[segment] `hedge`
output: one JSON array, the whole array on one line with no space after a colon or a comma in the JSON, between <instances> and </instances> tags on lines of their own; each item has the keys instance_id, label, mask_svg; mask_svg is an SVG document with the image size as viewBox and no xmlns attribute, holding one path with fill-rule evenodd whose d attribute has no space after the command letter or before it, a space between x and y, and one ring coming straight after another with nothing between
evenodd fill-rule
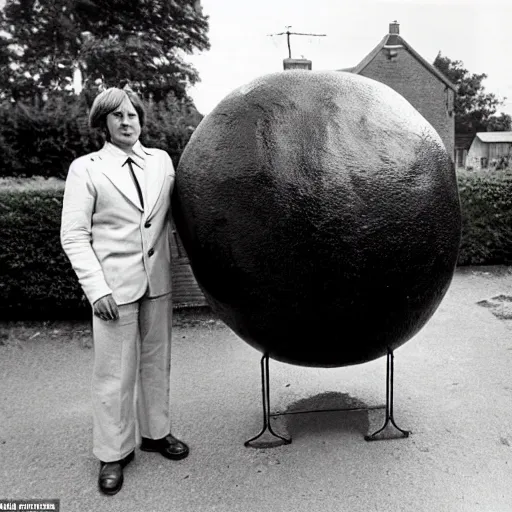
<instances>
[{"instance_id":1,"label":"hedge","mask_svg":"<svg viewBox=\"0 0 512 512\"><path fill-rule=\"evenodd\" d=\"M458 261L459 265L483 265L512 264L512 169L504 170L458 171L457 178L461 203L462 221L462 237Z\"/></svg>"},{"instance_id":2,"label":"hedge","mask_svg":"<svg viewBox=\"0 0 512 512\"><path fill-rule=\"evenodd\" d=\"M60 220L64 182L58 181L43 183L39 180L27 190L20 186L1 186L0 191L0 262L0 319L7 320L22 318L31 319L62 319L72 317L83 317L90 314L90 309L77 282L76 277L60 246Z\"/></svg>"},{"instance_id":3,"label":"hedge","mask_svg":"<svg viewBox=\"0 0 512 512\"><path fill-rule=\"evenodd\" d=\"M68 261L61 248L59 237L61 206L64 184L62 180L46 180L38 179L29 186L20 179L18 185L2 185L0 179L0 253L0 319L27 318L58 319L90 315L90 308L85 300ZM512 171L474 172L458 172L458 177L463 223L459 265L512 264Z\"/></svg>"}]
</instances>

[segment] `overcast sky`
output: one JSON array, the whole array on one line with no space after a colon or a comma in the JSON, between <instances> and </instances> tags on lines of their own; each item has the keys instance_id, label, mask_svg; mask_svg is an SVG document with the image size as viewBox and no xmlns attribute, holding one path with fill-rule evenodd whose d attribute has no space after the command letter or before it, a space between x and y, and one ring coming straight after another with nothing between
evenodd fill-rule
<instances>
[{"instance_id":1,"label":"overcast sky","mask_svg":"<svg viewBox=\"0 0 512 512\"><path fill-rule=\"evenodd\" d=\"M512 115L512 0L394 0L202 0L204 13L210 15L210 33L211 50L188 58L200 72L201 82L189 91L199 111L206 115L233 89L263 74L282 70L282 60L288 56L286 36L268 36L285 31L290 24L292 32L327 34L326 37L302 36L291 36L292 57L305 57L312 60L313 70L331 70L355 66L373 49L388 32L389 23L396 20L400 23L400 35L431 64L439 52L453 60L460 60L471 73L485 73L489 76L484 83L486 90L508 99L502 110Z\"/></svg>"}]
</instances>

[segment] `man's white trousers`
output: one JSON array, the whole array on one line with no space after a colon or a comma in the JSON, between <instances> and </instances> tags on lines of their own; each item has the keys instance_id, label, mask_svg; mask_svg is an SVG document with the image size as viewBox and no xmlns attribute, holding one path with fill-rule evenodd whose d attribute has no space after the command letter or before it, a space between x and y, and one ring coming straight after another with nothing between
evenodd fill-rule
<instances>
[{"instance_id":1,"label":"man's white trousers","mask_svg":"<svg viewBox=\"0 0 512 512\"><path fill-rule=\"evenodd\" d=\"M124 458L139 444L140 436L155 439L164 438L170 431L170 358L172 323L172 307L171 294L156 298L143 298L134 303L119 306L119 319L115 321L104 321L93 315L94 361L92 384L93 424L93 454L102 461L109 462Z\"/></svg>"}]
</instances>

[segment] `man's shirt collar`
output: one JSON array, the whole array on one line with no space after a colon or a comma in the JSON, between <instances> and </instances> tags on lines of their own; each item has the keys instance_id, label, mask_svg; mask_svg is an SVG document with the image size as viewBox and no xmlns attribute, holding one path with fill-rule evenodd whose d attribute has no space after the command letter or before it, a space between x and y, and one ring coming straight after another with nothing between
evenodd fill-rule
<instances>
[{"instance_id":1,"label":"man's shirt collar","mask_svg":"<svg viewBox=\"0 0 512 512\"><path fill-rule=\"evenodd\" d=\"M142 169L146 168L145 167L145 163L147 156L152 155L151 151L145 148L138 140L132 148L131 152L127 152L123 150L117 146L107 141L104 146L104 150L113 157L119 160L120 165L123 165L128 157L131 157L134 163Z\"/></svg>"}]
</instances>

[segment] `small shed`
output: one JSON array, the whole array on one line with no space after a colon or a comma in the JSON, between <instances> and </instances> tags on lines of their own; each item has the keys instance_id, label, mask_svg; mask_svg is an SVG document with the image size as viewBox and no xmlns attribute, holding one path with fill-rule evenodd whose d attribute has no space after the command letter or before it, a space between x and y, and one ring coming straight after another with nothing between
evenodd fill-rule
<instances>
[{"instance_id":1,"label":"small shed","mask_svg":"<svg viewBox=\"0 0 512 512\"><path fill-rule=\"evenodd\" d=\"M512 156L512 131L503 131L499 132L477 132L469 149L466 161L466 168L481 169L491 169L507 167Z\"/></svg>"}]
</instances>

